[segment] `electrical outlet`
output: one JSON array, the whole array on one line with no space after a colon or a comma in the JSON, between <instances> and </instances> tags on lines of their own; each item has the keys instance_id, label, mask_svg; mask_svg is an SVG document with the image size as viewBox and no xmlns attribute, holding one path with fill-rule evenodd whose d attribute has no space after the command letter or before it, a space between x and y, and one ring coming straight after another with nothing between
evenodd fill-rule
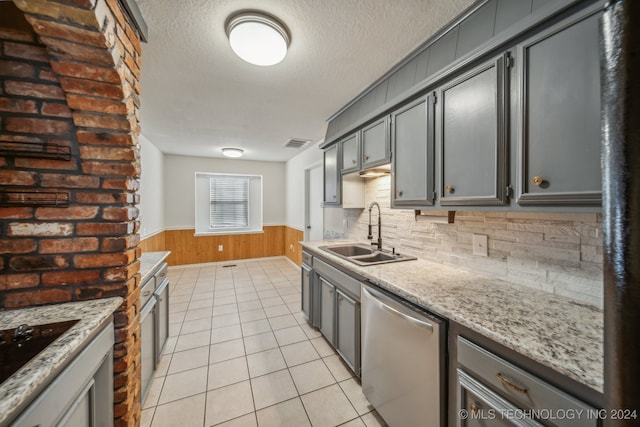
<instances>
[{"instance_id":1,"label":"electrical outlet","mask_svg":"<svg viewBox=\"0 0 640 427\"><path fill-rule=\"evenodd\" d=\"M292 244L290 244L290 251L295 252L295 246Z\"/></svg>"},{"instance_id":2,"label":"electrical outlet","mask_svg":"<svg viewBox=\"0 0 640 427\"><path fill-rule=\"evenodd\" d=\"M221 252L223 251L223 245L218 245L218 251Z\"/></svg>"},{"instance_id":3,"label":"electrical outlet","mask_svg":"<svg viewBox=\"0 0 640 427\"><path fill-rule=\"evenodd\" d=\"M487 235L473 234L473 245L472 243L473 250L473 254L479 256L488 257L488 239Z\"/></svg>"}]
</instances>

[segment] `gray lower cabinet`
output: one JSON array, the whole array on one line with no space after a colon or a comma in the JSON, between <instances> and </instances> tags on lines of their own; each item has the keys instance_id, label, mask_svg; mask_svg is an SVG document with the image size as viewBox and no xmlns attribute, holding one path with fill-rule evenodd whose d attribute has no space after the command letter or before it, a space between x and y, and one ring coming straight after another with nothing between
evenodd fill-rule
<instances>
[{"instance_id":1,"label":"gray lower cabinet","mask_svg":"<svg viewBox=\"0 0 640 427\"><path fill-rule=\"evenodd\" d=\"M338 289L336 292L336 337L335 342L337 351L356 374L359 370L360 352L360 304L346 294Z\"/></svg>"},{"instance_id":2,"label":"gray lower cabinet","mask_svg":"<svg viewBox=\"0 0 640 427\"><path fill-rule=\"evenodd\" d=\"M440 181L440 205L445 206L476 205L504 205L507 201L507 172L508 92L507 79L509 56L505 54L478 67L440 89L438 97L441 124L439 135L442 163L442 177Z\"/></svg>"},{"instance_id":3,"label":"gray lower cabinet","mask_svg":"<svg viewBox=\"0 0 640 427\"><path fill-rule=\"evenodd\" d=\"M337 143L324 150L323 156L324 178L324 188L323 192L324 196L324 204L329 206L333 205L338 206L341 204L341 181L340 148L340 144Z\"/></svg>"},{"instance_id":4,"label":"gray lower cabinet","mask_svg":"<svg viewBox=\"0 0 640 427\"><path fill-rule=\"evenodd\" d=\"M330 343L334 344L335 328L335 286L319 275L319 281L321 288L321 326L320 328L321 332Z\"/></svg>"},{"instance_id":5,"label":"gray lower cabinet","mask_svg":"<svg viewBox=\"0 0 640 427\"><path fill-rule=\"evenodd\" d=\"M519 175L518 200L519 205L601 205L601 176L600 153L601 148L600 111L599 19L602 13L593 11L586 10L538 34L518 46L519 55L522 98L519 151L521 165Z\"/></svg>"},{"instance_id":6,"label":"gray lower cabinet","mask_svg":"<svg viewBox=\"0 0 640 427\"><path fill-rule=\"evenodd\" d=\"M511 363L489 350L476 344L461 336L456 336L457 368L456 374L457 382L457 407L455 412L457 416L457 426L539 426L570 427L597 427L599 422L595 408L559 389L527 371Z\"/></svg>"},{"instance_id":7,"label":"gray lower cabinet","mask_svg":"<svg viewBox=\"0 0 640 427\"><path fill-rule=\"evenodd\" d=\"M169 321L169 281L165 278L156 289L154 293L157 301L155 321L155 327L157 344L155 345L156 359L159 362L168 337Z\"/></svg>"},{"instance_id":8,"label":"gray lower cabinet","mask_svg":"<svg viewBox=\"0 0 640 427\"><path fill-rule=\"evenodd\" d=\"M391 150L389 128L389 116L386 116L364 127L361 132L362 157L361 164L362 170L389 163L391 159Z\"/></svg>"},{"instance_id":9,"label":"gray lower cabinet","mask_svg":"<svg viewBox=\"0 0 640 427\"><path fill-rule=\"evenodd\" d=\"M321 305L319 288L319 284L316 279L316 275L313 269L313 257L310 253L303 251L302 259L301 278L301 307L304 314L307 319L308 323L317 328L321 327Z\"/></svg>"},{"instance_id":10,"label":"gray lower cabinet","mask_svg":"<svg viewBox=\"0 0 640 427\"><path fill-rule=\"evenodd\" d=\"M141 321L140 339L141 339L141 395L143 403L149 389L157 361L156 352L156 344L157 342L155 330L156 316L156 308L157 300L153 297L143 308L140 315Z\"/></svg>"},{"instance_id":11,"label":"gray lower cabinet","mask_svg":"<svg viewBox=\"0 0 640 427\"><path fill-rule=\"evenodd\" d=\"M35 399L11 425L13 427L31 427L35 426L44 427L105 427L113 425L113 358L114 328L112 322L107 322L97 335L43 391Z\"/></svg>"},{"instance_id":12,"label":"gray lower cabinet","mask_svg":"<svg viewBox=\"0 0 640 427\"><path fill-rule=\"evenodd\" d=\"M343 174L360 170L360 133L358 132L340 141L342 153L342 164L341 173Z\"/></svg>"},{"instance_id":13,"label":"gray lower cabinet","mask_svg":"<svg viewBox=\"0 0 640 427\"><path fill-rule=\"evenodd\" d=\"M392 164L392 184L391 207L398 208L414 208L419 209L423 206L432 206L434 202L434 105L435 99L432 94L411 102L392 113L391 118Z\"/></svg>"}]
</instances>

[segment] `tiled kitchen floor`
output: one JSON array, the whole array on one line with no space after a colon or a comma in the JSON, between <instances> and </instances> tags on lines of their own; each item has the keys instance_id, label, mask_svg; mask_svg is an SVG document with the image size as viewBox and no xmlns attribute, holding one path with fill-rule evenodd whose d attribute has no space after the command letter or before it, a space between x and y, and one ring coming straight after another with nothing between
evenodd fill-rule
<instances>
[{"instance_id":1,"label":"tiled kitchen floor","mask_svg":"<svg viewBox=\"0 0 640 427\"><path fill-rule=\"evenodd\" d=\"M373 409L362 393L359 383L318 331L308 326L300 309L300 270L283 257L205 266L170 269L170 335L157 371L143 406L141 426L145 427L242 426L328 427L333 426L383 426L384 422Z\"/></svg>"}]
</instances>

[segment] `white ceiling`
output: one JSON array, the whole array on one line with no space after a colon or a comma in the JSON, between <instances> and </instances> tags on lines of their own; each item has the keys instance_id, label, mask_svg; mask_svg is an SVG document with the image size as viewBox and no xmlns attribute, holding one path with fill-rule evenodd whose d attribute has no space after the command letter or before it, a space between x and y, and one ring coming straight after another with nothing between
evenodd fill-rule
<instances>
[{"instance_id":1,"label":"white ceiling","mask_svg":"<svg viewBox=\"0 0 640 427\"><path fill-rule=\"evenodd\" d=\"M246 160L285 161L299 153L299 149L283 148L289 138L307 139L316 142L324 137L327 119L448 22L472 4L472 0L142 0L137 0L149 28L149 42L143 46L141 126L143 134L164 153L221 158L221 147L244 148ZM274 15L289 27L292 39L288 54L283 62L271 67L259 67L243 62L232 52L225 34L224 23L228 15L243 9L257 9Z\"/></svg>"}]
</instances>

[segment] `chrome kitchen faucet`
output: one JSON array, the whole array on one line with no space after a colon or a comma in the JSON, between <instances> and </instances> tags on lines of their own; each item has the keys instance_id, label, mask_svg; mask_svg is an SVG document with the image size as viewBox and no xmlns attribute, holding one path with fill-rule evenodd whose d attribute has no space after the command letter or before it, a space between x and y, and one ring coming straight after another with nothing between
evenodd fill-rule
<instances>
[{"instance_id":1,"label":"chrome kitchen faucet","mask_svg":"<svg viewBox=\"0 0 640 427\"><path fill-rule=\"evenodd\" d=\"M375 202L371 202L368 209L369 213L368 235L367 237L369 240L373 240L372 229L371 217L371 213L373 206L377 206L378 210L378 224L377 222L378 230L378 238L376 243L372 241L371 245L376 245L378 250L382 250L381 224L381 212L380 207L378 203L374 201Z\"/></svg>"}]
</instances>

